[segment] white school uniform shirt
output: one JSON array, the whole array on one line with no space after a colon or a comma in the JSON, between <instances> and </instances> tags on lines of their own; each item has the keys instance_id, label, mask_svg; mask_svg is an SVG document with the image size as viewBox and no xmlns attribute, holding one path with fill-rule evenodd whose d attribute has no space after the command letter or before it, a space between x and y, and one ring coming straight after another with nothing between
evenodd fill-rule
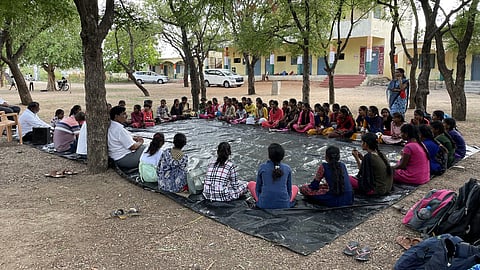
<instances>
[{"instance_id":1,"label":"white school uniform shirt","mask_svg":"<svg viewBox=\"0 0 480 270\"><path fill-rule=\"evenodd\" d=\"M20 115L19 120L21 127L22 134L20 134L22 137L29 132L33 131L33 127L47 127L51 128L51 125L50 125L39 118L37 114L33 113L30 109L27 109Z\"/></svg>"},{"instance_id":2,"label":"white school uniform shirt","mask_svg":"<svg viewBox=\"0 0 480 270\"><path fill-rule=\"evenodd\" d=\"M84 123L80 129L80 130L77 143L77 148L76 153L82 155L87 155L87 124L85 121Z\"/></svg>"},{"instance_id":3,"label":"white school uniform shirt","mask_svg":"<svg viewBox=\"0 0 480 270\"><path fill-rule=\"evenodd\" d=\"M110 125L108 131L108 151L109 157L116 161L122 158L128 154L132 152L129 148L135 143L130 133L126 130L122 124L116 121L110 121Z\"/></svg>"}]
</instances>

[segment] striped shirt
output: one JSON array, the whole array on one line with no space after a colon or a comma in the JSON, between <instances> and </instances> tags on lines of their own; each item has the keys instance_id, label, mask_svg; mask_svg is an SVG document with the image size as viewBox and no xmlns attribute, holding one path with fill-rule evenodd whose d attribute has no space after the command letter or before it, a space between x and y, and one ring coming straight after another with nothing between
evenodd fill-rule
<instances>
[{"instance_id":1,"label":"striped shirt","mask_svg":"<svg viewBox=\"0 0 480 270\"><path fill-rule=\"evenodd\" d=\"M238 174L235 166L231 160L227 160L224 166L215 166L216 159L212 159L209 163L206 176L204 183L204 188L203 193L204 197L208 200L215 201L231 201L237 199L246 192L247 188L246 182L238 180Z\"/></svg>"}]
</instances>

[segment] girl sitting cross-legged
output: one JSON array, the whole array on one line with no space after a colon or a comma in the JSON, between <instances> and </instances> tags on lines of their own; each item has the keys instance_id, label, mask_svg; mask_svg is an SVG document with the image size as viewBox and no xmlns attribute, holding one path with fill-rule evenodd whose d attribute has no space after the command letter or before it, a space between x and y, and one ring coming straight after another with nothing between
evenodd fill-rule
<instances>
[{"instance_id":1,"label":"girl sitting cross-legged","mask_svg":"<svg viewBox=\"0 0 480 270\"><path fill-rule=\"evenodd\" d=\"M285 152L282 146L276 143L272 143L268 148L269 161L266 162L260 165L257 175L256 182L252 181L248 183L248 188L256 202L256 206L260 208L270 209L287 208L293 207L295 203L295 198L298 192L298 187L292 184L292 170L287 164L280 162L284 159Z\"/></svg>"},{"instance_id":2,"label":"girl sitting cross-legged","mask_svg":"<svg viewBox=\"0 0 480 270\"><path fill-rule=\"evenodd\" d=\"M352 187L346 167L344 163L340 162L340 151L338 147L334 146L330 146L326 148L325 158L326 162L323 162L319 167L313 181L309 184L305 184L300 187L300 191L306 198L306 199L316 203L330 207L352 205L354 197Z\"/></svg>"},{"instance_id":3,"label":"girl sitting cross-legged","mask_svg":"<svg viewBox=\"0 0 480 270\"><path fill-rule=\"evenodd\" d=\"M262 127L269 128L277 128L280 120L282 120L283 116L283 110L279 108L278 107L278 101L276 100L272 100L271 104L271 108L269 113L268 116L268 120L261 123Z\"/></svg>"},{"instance_id":4,"label":"girl sitting cross-legged","mask_svg":"<svg viewBox=\"0 0 480 270\"><path fill-rule=\"evenodd\" d=\"M353 189L357 190L361 193L369 195L384 195L389 193L392 187L393 182L391 166L385 155L381 153L379 148L376 134L372 133L366 133L361 137L363 150L367 151L367 154L363 155L358 150L353 150L352 153L357 163L359 170L358 174L350 179Z\"/></svg>"},{"instance_id":5,"label":"girl sitting cross-legged","mask_svg":"<svg viewBox=\"0 0 480 270\"><path fill-rule=\"evenodd\" d=\"M218 145L217 154L217 158L209 163L204 183L203 195L207 200L214 201L231 201L237 199L247 191L247 183L238 179L238 175L235 164L229 159L231 153L231 148L229 142L222 142Z\"/></svg>"},{"instance_id":6,"label":"girl sitting cross-legged","mask_svg":"<svg viewBox=\"0 0 480 270\"><path fill-rule=\"evenodd\" d=\"M309 104L310 103L303 103L302 107L302 111L300 113L296 124L293 125L293 129L298 132L301 133L307 132L309 130L314 128L315 126L315 122L314 115Z\"/></svg>"},{"instance_id":7,"label":"girl sitting cross-legged","mask_svg":"<svg viewBox=\"0 0 480 270\"><path fill-rule=\"evenodd\" d=\"M401 127L401 133L402 139L406 140L407 142L401 152L401 157L396 166L393 167L394 171L394 182L409 184L419 185L427 183L430 179L430 168L428 151L425 146L420 140L418 128L414 125L410 124L406 124Z\"/></svg>"}]
</instances>

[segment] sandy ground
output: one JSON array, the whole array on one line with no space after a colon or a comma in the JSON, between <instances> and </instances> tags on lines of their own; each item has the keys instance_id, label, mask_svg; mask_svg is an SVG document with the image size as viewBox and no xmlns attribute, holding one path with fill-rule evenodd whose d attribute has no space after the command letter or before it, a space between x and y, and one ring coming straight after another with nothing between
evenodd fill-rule
<instances>
[{"instance_id":1,"label":"sandy ground","mask_svg":"<svg viewBox=\"0 0 480 270\"><path fill-rule=\"evenodd\" d=\"M30 147L5 142L4 136L0 142L2 172L0 182L0 237L0 269L222 269L390 269L403 250L394 240L397 235L419 236L401 224L402 215L392 208L384 210L330 244L308 256L302 256L263 240L241 233L195 213L158 194L145 191L125 181L111 170L99 175L90 175L85 165L41 152ZM401 201L400 205L410 206L432 188L448 188L456 190L471 177L478 177L480 155L476 154L460 163L466 170L449 170L442 176L434 179ZM84 105L83 84L73 84L71 92L32 92L32 98L41 104L40 117L49 122L57 108L63 108L67 113L73 104ZM338 89L336 102L348 105L354 110L360 105L376 105L381 108L386 106L384 87L362 87L354 89ZM468 104L467 121L458 123L469 145L480 145L476 128L480 123L480 94L467 94ZM145 97L131 84L107 84L108 101L115 105L121 99L127 100L127 108L133 108L133 104L142 104ZM259 82L257 86L257 95L265 100L274 99L283 100L292 97L301 100L301 82L282 82L280 95L271 97L271 82ZM178 83L169 83L164 85L146 85L156 105L162 97L171 105L174 97L189 96L189 90ZM370 261L361 263L342 254L343 247L350 240L357 240L373 249ZM445 90L432 90L428 105L429 110L442 109L449 112L449 97ZM227 89L219 87L208 88L208 97L234 96L238 98L246 94L248 90L244 87ZM136 206L142 210L141 215L123 220L106 218L111 210ZM312 83L311 104L328 100L327 89L321 88ZM65 168L75 170L80 174L57 179L47 178L43 175L52 170L59 170ZM0 96L13 104L20 103L17 92L2 88ZM45 88L45 83L37 82L36 89ZM409 118L413 113L408 111Z\"/></svg>"}]
</instances>

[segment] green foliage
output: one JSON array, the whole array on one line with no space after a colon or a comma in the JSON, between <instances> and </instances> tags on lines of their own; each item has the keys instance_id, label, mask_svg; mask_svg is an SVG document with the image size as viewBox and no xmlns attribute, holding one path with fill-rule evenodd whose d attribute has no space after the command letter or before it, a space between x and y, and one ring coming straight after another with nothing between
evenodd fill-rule
<instances>
[{"instance_id":1,"label":"green foliage","mask_svg":"<svg viewBox=\"0 0 480 270\"><path fill-rule=\"evenodd\" d=\"M224 2L225 22L229 27L229 31L233 41L233 45L238 51L258 56L267 55L275 48L281 45L280 40L275 38L273 25L273 15L272 10L276 9L276 4L271 1L257 0L230 0Z\"/></svg>"},{"instance_id":2,"label":"green foliage","mask_svg":"<svg viewBox=\"0 0 480 270\"><path fill-rule=\"evenodd\" d=\"M115 8L116 12L112 29L107 36L104 45L104 58L106 70L114 72L125 71L125 68L120 64L118 60L129 68L136 70L142 69L146 65L157 65L160 54L157 49L158 45L158 39L159 25L154 20L150 20L146 11L133 4L128 5L119 5Z\"/></svg>"},{"instance_id":3,"label":"green foliage","mask_svg":"<svg viewBox=\"0 0 480 270\"><path fill-rule=\"evenodd\" d=\"M444 36L447 42L447 50L458 51L458 45L455 41L453 37L460 39L465 31L467 23L467 16L466 11L462 11L461 13L457 15L455 21L451 27L451 33L446 33ZM475 21L474 29L472 37L470 44L468 48L468 52L472 54L480 54L480 18L477 13ZM449 29L447 25L446 30Z\"/></svg>"},{"instance_id":4,"label":"green foliage","mask_svg":"<svg viewBox=\"0 0 480 270\"><path fill-rule=\"evenodd\" d=\"M77 15L72 14L69 20L65 23L60 23L54 24L44 31L38 34L30 44L28 49L25 55L25 59L28 64L38 64L36 65L49 64L62 69L81 67L82 65L82 47L80 35L81 28L79 19Z\"/></svg>"},{"instance_id":5,"label":"green foliage","mask_svg":"<svg viewBox=\"0 0 480 270\"><path fill-rule=\"evenodd\" d=\"M67 0L57 0L55 1L41 0L34 1L30 0L16 0L14 1L1 1L0 6L0 26L2 31L7 31L12 41L14 51L17 51L20 46L27 46L41 33L53 25L69 22L76 12L72 2Z\"/></svg>"}]
</instances>

